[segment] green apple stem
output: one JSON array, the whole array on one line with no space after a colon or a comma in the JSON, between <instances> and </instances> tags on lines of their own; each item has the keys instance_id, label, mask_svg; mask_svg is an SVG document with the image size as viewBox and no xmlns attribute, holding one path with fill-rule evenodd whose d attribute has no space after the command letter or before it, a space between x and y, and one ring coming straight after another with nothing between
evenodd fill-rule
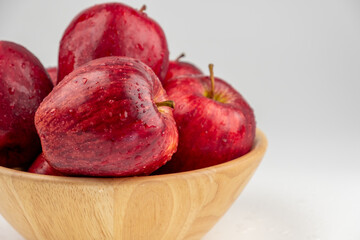
<instances>
[{"instance_id":1,"label":"green apple stem","mask_svg":"<svg viewBox=\"0 0 360 240\"><path fill-rule=\"evenodd\" d=\"M214 74L213 70L214 66L213 64L209 64L210 77L211 83L211 88L209 94L209 98L214 99L215 94L214 93L215 89L214 91L215 86L213 85L215 85Z\"/></svg>"},{"instance_id":2,"label":"green apple stem","mask_svg":"<svg viewBox=\"0 0 360 240\"><path fill-rule=\"evenodd\" d=\"M175 105L174 101L170 100L165 100L167 101L157 102L155 103L157 107L164 106L170 107L174 109Z\"/></svg>"},{"instance_id":3,"label":"green apple stem","mask_svg":"<svg viewBox=\"0 0 360 240\"><path fill-rule=\"evenodd\" d=\"M140 8L140 10L138 11L143 12L147 9L145 8L147 8L145 4Z\"/></svg>"},{"instance_id":4,"label":"green apple stem","mask_svg":"<svg viewBox=\"0 0 360 240\"><path fill-rule=\"evenodd\" d=\"M185 57L185 53L181 53L175 60L177 63L181 58Z\"/></svg>"}]
</instances>

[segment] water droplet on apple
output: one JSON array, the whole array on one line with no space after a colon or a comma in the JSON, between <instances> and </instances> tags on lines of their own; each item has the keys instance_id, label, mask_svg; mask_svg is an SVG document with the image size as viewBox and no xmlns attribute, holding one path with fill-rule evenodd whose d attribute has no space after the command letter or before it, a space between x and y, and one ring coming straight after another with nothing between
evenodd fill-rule
<instances>
[{"instance_id":1,"label":"water droplet on apple","mask_svg":"<svg viewBox=\"0 0 360 240\"><path fill-rule=\"evenodd\" d=\"M72 113L74 110L73 109L69 109L69 113Z\"/></svg>"},{"instance_id":2,"label":"water droplet on apple","mask_svg":"<svg viewBox=\"0 0 360 240\"><path fill-rule=\"evenodd\" d=\"M88 80L87 78L83 78L83 84L86 84Z\"/></svg>"},{"instance_id":3,"label":"water droplet on apple","mask_svg":"<svg viewBox=\"0 0 360 240\"><path fill-rule=\"evenodd\" d=\"M144 49L144 47L139 43L138 42L137 46L142 52Z\"/></svg>"},{"instance_id":4,"label":"water droplet on apple","mask_svg":"<svg viewBox=\"0 0 360 240\"><path fill-rule=\"evenodd\" d=\"M55 113L56 109L54 108L50 110L50 113L53 114Z\"/></svg>"},{"instance_id":5,"label":"water droplet on apple","mask_svg":"<svg viewBox=\"0 0 360 240\"><path fill-rule=\"evenodd\" d=\"M227 141L227 139L223 138L222 140L225 144Z\"/></svg>"},{"instance_id":6,"label":"water droplet on apple","mask_svg":"<svg viewBox=\"0 0 360 240\"><path fill-rule=\"evenodd\" d=\"M108 102L109 104L113 104L115 101L112 99L111 98Z\"/></svg>"},{"instance_id":7,"label":"water droplet on apple","mask_svg":"<svg viewBox=\"0 0 360 240\"><path fill-rule=\"evenodd\" d=\"M120 120L125 120L128 116L128 115L127 111L125 111L120 113L119 114Z\"/></svg>"},{"instance_id":8,"label":"water droplet on apple","mask_svg":"<svg viewBox=\"0 0 360 240\"><path fill-rule=\"evenodd\" d=\"M26 65L24 61L21 65L22 68L24 69Z\"/></svg>"},{"instance_id":9,"label":"water droplet on apple","mask_svg":"<svg viewBox=\"0 0 360 240\"><path fill-rule=\"evenodd\" d=\"M15 88L14 87L10 87L8 90L10 95L13 95L15 92Z\"/></svg>"},{"instance_id":10,"label":"water droplet on apple","mask_svg":"<svg viewBox=\"0 0 360 240\"><path fill-rule=\"evenodd\" d=\"M165 131L162 131L161 134L163 137L165 135Z\"/></svg>"},{"instance_id":11,"label":"water droplet on apple","mask_svg":"<svg viewBox=\"0 0 360 240\"><path fill-rule=\"evenodd\" d=\"M113 116L113 113L111 112L108 113L110 118L111 117Z\"/></svg>"}]
</instances>

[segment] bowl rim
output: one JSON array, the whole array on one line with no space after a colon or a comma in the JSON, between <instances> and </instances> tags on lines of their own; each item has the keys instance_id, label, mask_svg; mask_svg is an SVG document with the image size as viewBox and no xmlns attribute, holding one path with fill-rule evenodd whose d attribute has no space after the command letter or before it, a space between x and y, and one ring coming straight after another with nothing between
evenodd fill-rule
<instances>
[{"instance_id":1,"label":"bowl rim","mask_svg":"<svg viewBox=\"0 0 360 240\"><path fill-rule=\"evenodd\" d=\"M220 172L224 171L229 168L231 168L235 165L240 164L248 159L258 159L254 156L259 155L264 155L267 147L267 139L264 133L257 127L253 146L250 152L242 156L226 162L204 168L188 171L173 173L157 175L142 176L122 177L109 177L67 176L56 176L33 173L28 172L0 166L0 177L5 176L15 178L20 178L24 180L58 183L73 183L86 182L87 185L97 184L101 184L119 182L131 181L158 180L162 180L171 178L186 177L195 177L198 175L208 174L212 174L215 172Z\"/></svg>"}]
</instances>

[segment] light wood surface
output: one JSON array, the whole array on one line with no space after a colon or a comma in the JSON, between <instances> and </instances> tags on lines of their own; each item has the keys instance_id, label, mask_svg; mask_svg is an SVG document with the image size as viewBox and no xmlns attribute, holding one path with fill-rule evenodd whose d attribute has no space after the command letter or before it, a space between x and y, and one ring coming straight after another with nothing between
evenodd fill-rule
<instances>
[{"instance_id":1,"label":"light wood surface","mask_svg":"<svg viewBox=\"0 0 360 240\"><path fill-rule=\"evenodd\" d=\"M261 131L257 130L255 143L252 151L244 156L226 163L194 171L155 176L120 178L82 178L38 175L0 167L0 212L9 223L25 238L29 240L81 240L132 239L136 240L165 239L199 239L206 234L225 212L239 195L253 174L264 155L267 145L266 137Z\"/></svg>"}]
</instances>

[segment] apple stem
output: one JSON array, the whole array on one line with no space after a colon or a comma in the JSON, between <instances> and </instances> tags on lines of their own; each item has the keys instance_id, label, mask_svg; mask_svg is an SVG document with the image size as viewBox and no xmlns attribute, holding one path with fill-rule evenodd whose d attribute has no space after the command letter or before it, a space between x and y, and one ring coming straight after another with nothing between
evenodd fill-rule
<instances>
[{"instance_id":1,"label":"apple stem","mask_svg":"<svg viewBox=\"0 0 360 240\"><path fill-rule=\"evenodd\" d=\"M177 63L181 58L185 57L185 53L181 53L175 60Z\"/></svg>"},{"instance_id":2,"label":"apple stem","mask_svg":"<svg viewBox=\"0 0 360 240\"><path fill-rule=\"evenodd\" d=\"M213 73L214 64L209 64L210 77L211 83L211 88L209 94L209 98L214 99L214 93L215 89L214 91L215 86L213 85L215 85L214 72Z\"/></svg>"},{"instance_id":3,"label":"apple stem","mask_svg":"<svg viewBox=\"0 0 360 240\"><path fill-rule=\"evenodd\" d=\"M138 11L143 12L147 9L145 8L147 8L145 4L140 8L140 10Z\"/></svg>"},{"instance_id":4,"label":"apple stem","mask_svg":"<svg viewBox=\"0 0 360 240\"><path fill-rule=\"evenodd\" d=\"M157 107L164 106L170 107L174 109L175 105L174 101L170 100L165 100L167 101L157 102L155 103Z\"/></svg>"}]
</instances>

